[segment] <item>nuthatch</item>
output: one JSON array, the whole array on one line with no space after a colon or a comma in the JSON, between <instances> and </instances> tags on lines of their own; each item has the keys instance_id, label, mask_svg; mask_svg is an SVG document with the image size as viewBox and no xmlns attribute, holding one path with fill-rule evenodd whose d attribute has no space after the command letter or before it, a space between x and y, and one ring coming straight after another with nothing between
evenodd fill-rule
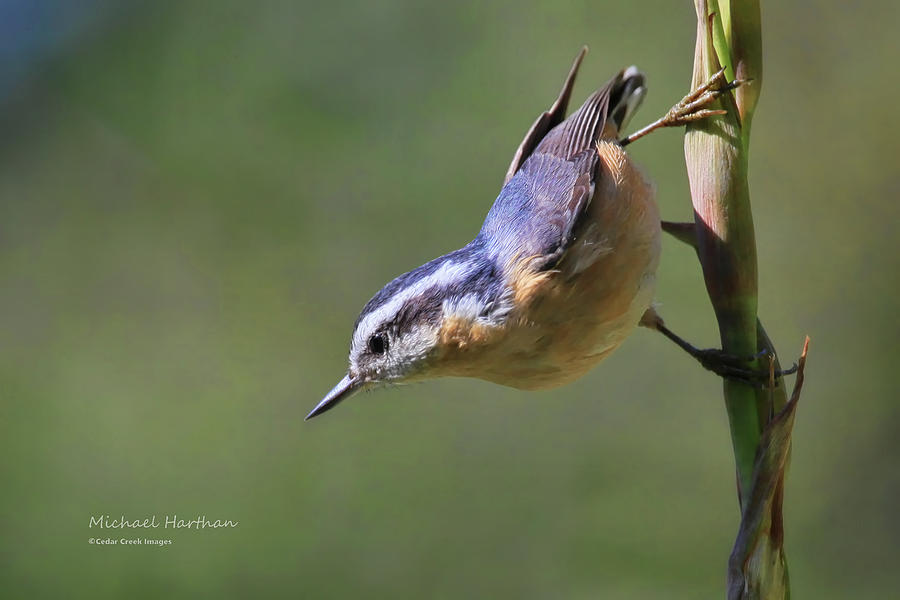
<instances>
[{"instance_id":1,"label":"nuthatch","mask_svg":"<svg viewBox=\"0 0 900 600\"><path fill-rule=\"evenodd\" d=\"M660 221L653 188L623 147L655 127L678 125L719 112L702 108L734 83L707 87L687 97L663 119L624 140L619 136L646 94L645 77L633 66L623 70L592 94L576 112L564 119L577 70L587 49L578 55L555 103L535 121L514 155L502 189L475 239L460 249L433 260L391 281L366 304L354 325L347 374L308 415L307 419L325 412L357 391L382 384L403 383L445 376L474 377L521 389L540 389L563 385L585 374L620 345L640 321L669 334L651 308L660 253Z\"/></svg>"}]
</instances>

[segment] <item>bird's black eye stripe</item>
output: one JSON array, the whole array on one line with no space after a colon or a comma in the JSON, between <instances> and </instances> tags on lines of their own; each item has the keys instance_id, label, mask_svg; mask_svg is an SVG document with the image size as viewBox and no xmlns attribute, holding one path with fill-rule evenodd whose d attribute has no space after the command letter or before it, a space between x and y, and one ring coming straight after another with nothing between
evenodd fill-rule
<instances>
[{"instance_id":1,"label":"bird's black eye stripe","mask_svg":"<svg viewBox=\"0 0 900 600\"><path fill-rule=\"evenodd\" d=\"M386 335L382 333L375 333L369 338L368 345L369 349L373 354L380 355L384 354L388 348L388 340Z\"/></svg>"}]
</instances>

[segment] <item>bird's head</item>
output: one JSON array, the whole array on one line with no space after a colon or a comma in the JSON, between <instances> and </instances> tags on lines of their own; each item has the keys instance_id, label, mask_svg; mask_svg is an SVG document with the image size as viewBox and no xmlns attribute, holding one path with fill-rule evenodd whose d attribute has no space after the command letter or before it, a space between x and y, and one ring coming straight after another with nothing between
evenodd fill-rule
<instances>
[{"instance_id":1,"label":"bird's head","mask_svg":"<svg viewBox=\"0 0 900 600\"><path fill-rule=\"evenodd\" d=\"M490 300L492 292L496 287L493 266L464 251L459 251L430 262L395 279L379 291L364 307L356 322L351 340L348 371L344 377L308 415L307 420L322 413L359 391L387 384L397 384L427 379L447 374L446 363L459 361L459 349L477 329L484 326L488 317L502 314L497 303Z\"/></svg>"}]
</instances>

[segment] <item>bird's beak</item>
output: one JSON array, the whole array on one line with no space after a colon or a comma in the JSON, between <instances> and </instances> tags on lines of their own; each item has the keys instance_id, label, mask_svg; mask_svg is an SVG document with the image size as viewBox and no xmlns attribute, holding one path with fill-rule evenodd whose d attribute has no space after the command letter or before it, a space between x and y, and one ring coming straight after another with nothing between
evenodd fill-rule
<instances>
[{"instance_id":1,"label":"bird's beak","mask_svg":"<svg viewBox=\"0 0 900 600\"><path fill-rule=\"evenodd\" d=\"M353 378L348 374L325 396L305 418L306 421L329 410L345 399L352 395L363 387L361 382Z\"/></svg>"}]
</instances>

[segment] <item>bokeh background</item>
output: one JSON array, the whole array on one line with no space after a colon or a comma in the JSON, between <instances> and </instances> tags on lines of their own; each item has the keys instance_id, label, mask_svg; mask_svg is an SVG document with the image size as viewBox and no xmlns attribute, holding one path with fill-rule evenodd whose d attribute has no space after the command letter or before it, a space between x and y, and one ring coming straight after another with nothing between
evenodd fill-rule
<instances>
[{"instance_id":1,"label":"bokeh background","mask_svg":"<svg viewBox=\"0 0 900 600\"><path fill-rule=\"evenodd\" d=\"M388 279L472 239L498 190L509 159L534 117L551 103L579 46L591 45L573 100L578 103L618 68L635 62L649 75L650 93L636 122L653 120L688 90L695 29L691 2L443 2L339 0L328 2L81 2L6 0L0 3L0 396L0 583L5 597L598 598L722 598L725 562L738 524L732 458L720 382L659 336L641 330L594 372L563 389L530 394L472 380L445 380L359 396L323 418L304 424L302 417L343 374L351 325L363 303ZM765 83L753 130L751 180L760 258L760 314L783 356L797 355L806 333L813 341L785 499L787 545L795 598L882 598L900 587L897 355L898 83L893 71L900 13L895 2L873 2L864 10L833 0L816 4L767 2L764 7ZM693 252L667 238L657 296L669 324L702 346L717 343L716 329ZM169 547L91 547L88 519L94 514L226 518L241 522L235 530L151 532L174 540ZM632 152L657 182L663 217L685 221L690 212L680 133L668 130L636 144Z\"/></svg>"}]
</instances>

